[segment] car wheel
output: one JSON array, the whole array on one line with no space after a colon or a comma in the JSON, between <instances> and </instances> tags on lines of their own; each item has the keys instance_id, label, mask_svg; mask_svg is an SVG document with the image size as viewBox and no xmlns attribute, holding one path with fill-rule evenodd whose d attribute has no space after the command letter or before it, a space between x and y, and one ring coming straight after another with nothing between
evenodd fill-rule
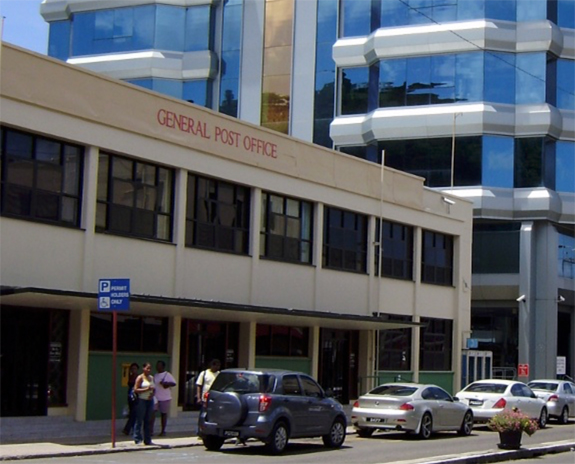
<instances>
[{"instance_id":1,"label":"car wheel","mask_svg":"<svg viewBox=\"0 0 575 464\"><path fill-rule=\"evenodd\" d=\"M569 421L569 411L567 406L564 406L560 415L558 418L558 422L563 425L568 423Z\"/></svg>"},{"instance_id":2,"label":"car wheel","mask_svg":"<svg viewBox=\"0 0 575 464\"><path fill-rule=\"evenodd\" d=\"M284 422L280 421L274 427L266 443L267 451L271 454L277 455L282 453L285 449L287 445L289 437L289 432L287 426Z\"/></svg>"},{"instance_id":3,"label":"car wheel","mask_svg":"<svg viewBox=\"0 0 575 464\"><path fill-rule=\"evenodd\" d=\"M224 442L224 438L222 437L215 436L211 435L209 435L202 438L205 448L210 451L218 451L222 446Z\"/></svg>"},{"instance_id":4,"label":"car wheel","mask_svg":"<svg viewBox=\"0 0 575 464\"><path fill-rule=\"evenodd\" d=\"M321 437L325 446L329 448L337 448L341 447L345 440L346 434L346 426L344 420L341 418L336 418L331 426L329 433Z\"/></svg>"},{"instance_id":5,"label":"car wheel","mask_svg":"<svg viewBox=\"0 0 575 464\"><path fill-rule=\"evenodd\" d=\"M431 414L427 413L425 413L422 418L421 420L419 433L419 437L423 439L427 439L431 436L432 432L433 419L432 418Z\"/></svg>"},{"instance_id":6,"label":"car wheel","mask_svg":"<svg viewBox=\"0 0 575 464\"><path fill-rule=\"evenodd\" d=\"M357 431L358 436L363 438L367 438L371 437L374 432L374 430L373 429L365 428L358 428Z\"/></svg>"},{"instance_id":7,"label":"car wheel","mask_svg":"<svg viewBox=\"0 0 575 464\"><path fill-rule=\"evenodd\" d=\"M542 408L538 422L539 427L540 429L544 429L546 427L548 419L548 415L546 407Z\"/></svg>"},{"instance_id":8,"label":"car wheel","mask_svg":"<svg viewBox=\"0 0 575 464\"><path fill-rule=\"evenodd\" d=\"M474 422L473 414L471 411L467 411L464 416L461 426L458 432L458 434L464 436L468 436L472 433Z\"/></svg>"}]
</instances>

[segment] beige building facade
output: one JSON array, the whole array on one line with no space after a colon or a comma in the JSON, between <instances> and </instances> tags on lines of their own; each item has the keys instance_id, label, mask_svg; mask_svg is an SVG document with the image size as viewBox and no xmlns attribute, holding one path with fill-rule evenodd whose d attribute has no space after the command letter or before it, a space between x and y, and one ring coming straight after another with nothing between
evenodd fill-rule
<instances>
[{"instance_id":1,"label":"beige building facade","mask_svg":"<svg viewBox=\"0 0 575 464\"><path fill-rule=\"evenodd\" d=\"M454 392L460 387L462 351L470 334L470 305L472 202L423 187L423 179L327 149L5 44L1 51L2 202L0 256L2 300L2 415L71 415L77 420L109 418L112 369L117 371L118 411L123 404L126 367L132 362L165 360L179 385L174 390L173 412L193 406L189 388L196 373L214 357L221 358L225 367L287 367L309 372L344 402L350 402L376 382L400 376L418 381L434 381ZM117 365L112 366L113 316L97 308L99 279L130 279L130 310L117 312Z\"/></svg>"}]
</instances>

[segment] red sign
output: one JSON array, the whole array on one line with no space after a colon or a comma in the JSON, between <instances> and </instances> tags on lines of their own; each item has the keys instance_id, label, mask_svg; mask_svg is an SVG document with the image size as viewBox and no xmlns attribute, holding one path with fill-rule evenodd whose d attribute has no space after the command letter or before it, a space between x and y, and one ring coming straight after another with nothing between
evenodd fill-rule
<instances>
[{"instance_id":1,"label":"red sign","mask_svg":"<svg viewBox=\"0 0 575 464\"><path fill-rule=\"evenodd\" d=\"M529 377L529 364L518 364L518 377Z\"/></svg>"}]
</instances>

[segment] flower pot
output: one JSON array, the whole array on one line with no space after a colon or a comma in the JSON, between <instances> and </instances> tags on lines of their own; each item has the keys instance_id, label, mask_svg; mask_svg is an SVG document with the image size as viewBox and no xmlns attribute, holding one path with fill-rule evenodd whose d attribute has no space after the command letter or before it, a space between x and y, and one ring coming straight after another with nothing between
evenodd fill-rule
<instances>
[{"instance_id":1,"label":"flower pot","mask_svg":"<svg viewBox=\"0 0 575 464\"><path fill-rule=\"evenodd\" d=\"M521 445L522 431L518 430L516 431L511 431L499 432L500 442L497 446L501 449L506 449L510 450L515 449L520 449Z\"/></svg>"}]
</instances>

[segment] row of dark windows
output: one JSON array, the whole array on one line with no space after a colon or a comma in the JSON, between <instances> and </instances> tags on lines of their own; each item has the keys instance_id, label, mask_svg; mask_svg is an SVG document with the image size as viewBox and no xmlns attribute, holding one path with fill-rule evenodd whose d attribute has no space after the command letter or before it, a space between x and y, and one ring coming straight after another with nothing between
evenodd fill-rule
<instances>
[{"instance_id":1,"label":"row of dark windows","mask_svg":"<svg viewBox=\"0 0 575 464\"><path fill-rule=\"evenodd\" d=\"M82 178L83 148L78 146L2 127L2 214L62 225L79 227ZM101 151L99 156L96 217L96 231L170 242L173 234L175 170ZM190 173L187 184L185 246L247 255L249 251L251 188ZM279 261L312 264L314 203L263 191L261 198L260 256ZM368 273L368 215L325 206L322 264L325 268L364 273ZM413 227L384 220L382 234L383 245L381 275L413 281ZM423 230L422 282L441 285L452 285L453 236ZM63 214L71 200L75 214L68 216ZM374 262L379 276L379 241ZM53 211L46 206L47 198L55 204ZM376 222L379 236L380 218Z\"/></svg>"}]
</instances>

